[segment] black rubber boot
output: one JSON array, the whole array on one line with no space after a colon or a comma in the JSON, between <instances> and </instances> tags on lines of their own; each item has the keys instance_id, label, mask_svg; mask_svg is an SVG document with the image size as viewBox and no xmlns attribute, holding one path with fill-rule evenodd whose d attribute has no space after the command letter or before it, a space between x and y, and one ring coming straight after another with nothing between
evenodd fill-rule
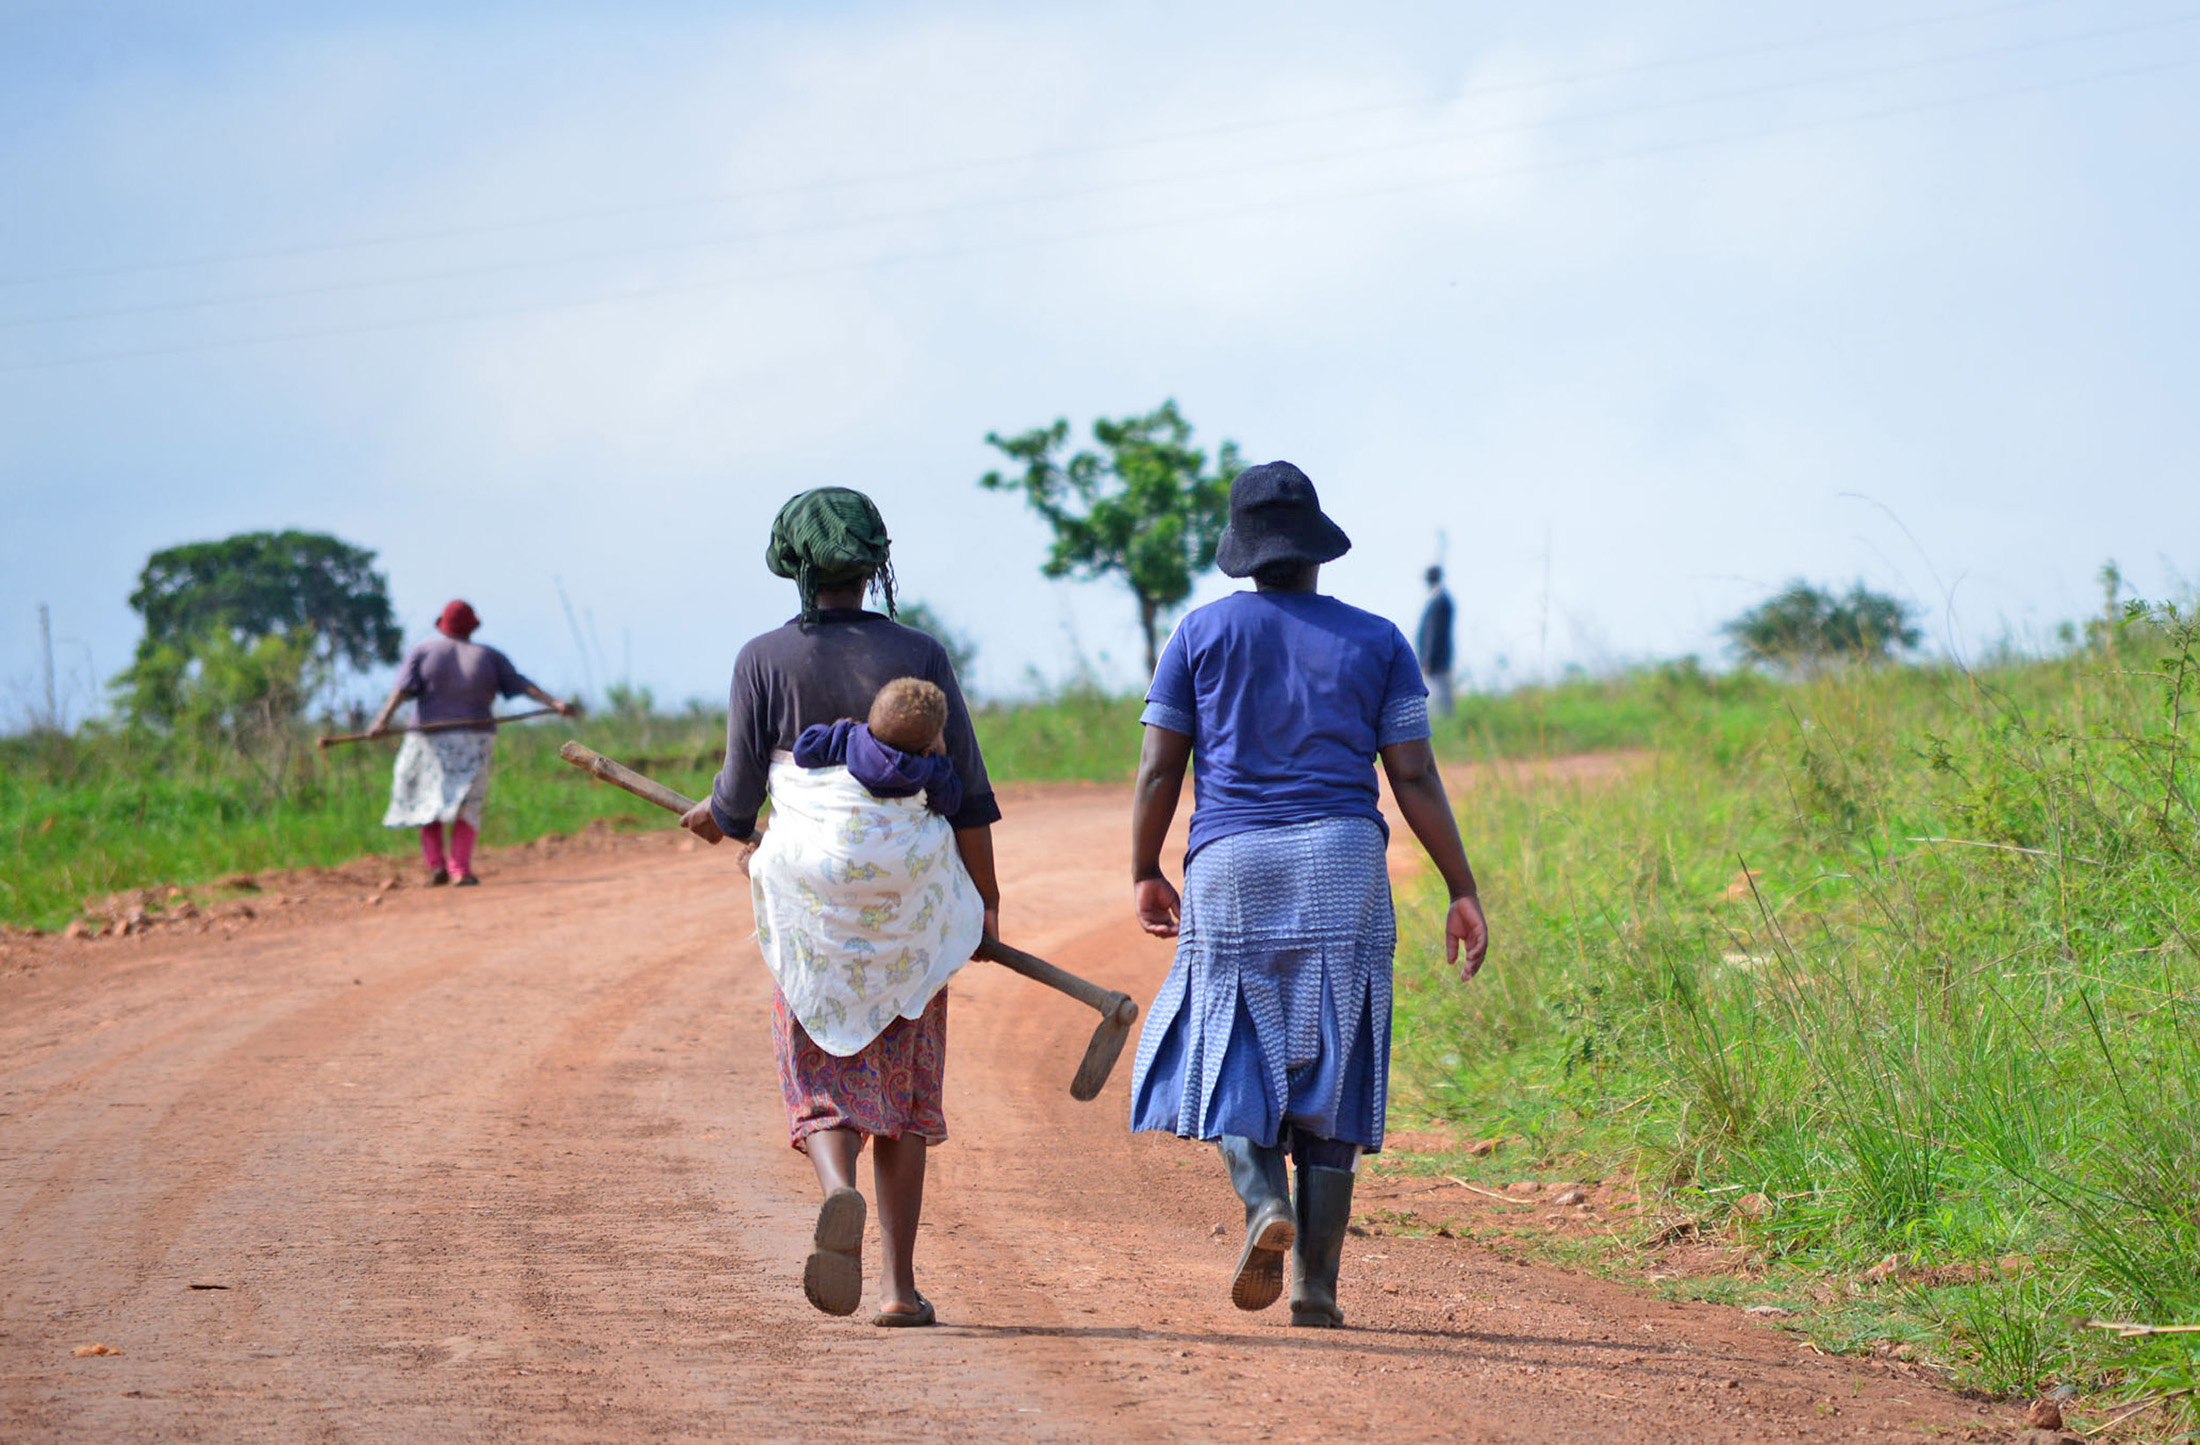
<instances>
[{"instance_id":1,"label":"black rubber boot","mask_svg":"<svg viewBox=\"0 0 2200 1445\"><path fill-rule=\"evenodd\" d=\"M1274 1304L1283 1295L1284 1253L1291 1248L1296 1232L1289 1195L1284 1153L1281 1148L1260 1146L1243 1136L1222 1136L1216 1144L1229 1170L1233 1187L1245 1205L1247 1225L1245 1242L1232 1280L1231 1301L1241 1310L1256 1311Z\"/></svg>"},{"instance_id":2,"label":"black rubber boot","mask_svg":"<svg viewBox=\"0 0 2200 1445\"><path fill-rule=\"evenodd\" d=\"M1345 1323L1336 1299L1343 1243L1349 1227L1355 1178L1353 1170L1302 1166L1298 1169L1297 1236L1293 1249L1294 1279L1290 1300L1292 1326L1338 1328Z\"/></svg>"}]
</instances>

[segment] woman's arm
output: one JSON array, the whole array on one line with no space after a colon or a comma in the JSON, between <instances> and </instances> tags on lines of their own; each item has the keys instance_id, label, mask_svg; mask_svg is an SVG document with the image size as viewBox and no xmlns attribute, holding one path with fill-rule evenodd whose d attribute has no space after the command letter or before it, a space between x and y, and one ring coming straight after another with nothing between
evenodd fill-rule
<instances>
[{"instance_id":1,"label":"woman's arm","mask_svg":"<svg viewBox=\"0 0 2200 1445\"><path fill-rule=\"evenodd\" d=\"M729 836L753 846L758 840L757 819L767 797L771 740L774 734L765 668L755 660L759 638L746 646L736 660L729 691L724 758L709 793L681 819L682 825L707 842L715 843Z\"/></svg>"},{"instance_id":2,"label":"woman's arm","mask_svg":"<svg viewBox=\"0 0 2200 1445\"><path fill-rule=\"evenodd\" d=\"M393 689L367 731L370 737L381 736L387 731L398 708L409 694L402 679Z\"/></svg>"},{"instance_id":3,"label":"woman's arm","mask_svg":"<svg viewBox=\"0 0 2200 1445\"><path fill-rule=\"evenodd\" d=\"M986 935L997 939L1000 935L1000 893L995 869L994 854L989 825L954 830L957 850L984 906L984 927Z\"/></svg>"},{"instance_id":4,"label":"woman's arm","mask_svg":"<svg viewBox=\"0 0 2200 1445\"><path fill-rule=\"evenodd\" d=\"M561 700L548 693L532 682L527 682L524 689L525 695L552 708L562 716L571 717L580 712L577 704Z\"/></svg>"},{"instance_id":5,"label":"woman's arm","mask_svg":"<svg viewBox=\"0 0 2200 1445\"><path fill-rule=\"evenodd\" d=\"M1180 799L1182 785L1192 746L1191 736L1149 724L1145 731L1134 795L1132 830L1134 901L1141 927L1156 937L1173 937L1178 933L1181 897L1162 873L1161 854Z\"/></svg>"},{"instance_id":6,"label":"woman's arm","mask_svg":"<svg viewBox=\"0 0 2200 1445\"><path fill-rule=\"evenodd\" d=\"M1472 978L1483 964L1489 944L1487 924L1479 903L1477 887L1430 743L1426 737L1384 746L1379 754L1401 812L1445 881L1451 901L1445 921L1447 962L1460 964L1462 981Z\"/></svg>"}]
</instances>

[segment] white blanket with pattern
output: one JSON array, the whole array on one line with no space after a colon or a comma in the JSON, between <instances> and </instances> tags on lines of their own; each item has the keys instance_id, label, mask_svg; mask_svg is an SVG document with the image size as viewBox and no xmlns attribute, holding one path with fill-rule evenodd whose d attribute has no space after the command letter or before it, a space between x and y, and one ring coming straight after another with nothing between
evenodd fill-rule
<instances>
[{"instance_id":1,"label":"white blanket with pattern","mask_svg":"<svg viewBox=\"0 0 2200 1445\"><path fill-rule=\"evenodd\" d=\"M861 1051L898 1017L914 1019L969 957L983 934L983 905L961 861L947 820L927 809L924 796L880 800L839 766L805 770L781 754L770 765L770 823L749 867L757 936L763 955L792 1011L812 1039L827 1052L842 1058Z\"/></svg>"}]
</instances>

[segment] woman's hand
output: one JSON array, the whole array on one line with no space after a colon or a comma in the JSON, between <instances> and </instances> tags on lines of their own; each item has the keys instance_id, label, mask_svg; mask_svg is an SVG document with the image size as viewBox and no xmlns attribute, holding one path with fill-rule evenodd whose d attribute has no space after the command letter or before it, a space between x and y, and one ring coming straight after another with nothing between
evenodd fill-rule
<instances>
[{"instance_id":1,"label":"woman's hand","mask_svg":"<svg viewBox=\"0 0 2200 1445\"><path fill-rule=\"evenodd\" d=\"M1179 893L1164 877L1141 879L1135 885L1135 905L1140 924L1148 934L1158 937L1176 937L1179 931L1181 904Z\"/></svg>"},{"instance_id":2,"label":"woman's hand","mask_svg":"<svg viewBox=\"0 0 2200 1445\"><path fill-rule=\"evenodd\" d=\"M578 715L581 710L580 705L572 701L556 700L551 703L552 708L562 717L570 718Z\"/></svg>"},{"instance_id":3,"label":"woman's hand","mask_svg":"<svg viewBox=\"0 0 2200 1445\"><path fill-rule=\"evenodd\" d=\"M1461 982L1472 980L1484 963L1489 944L1487 923L1477 897L1472 894L1452 899L1445 922L1447 963L1460 965Z\"/></svg>"},{"instance_id":4,"label":"woman's hand","mask_svg":"<svg viewBox=\"0 0 2200 1445\"><path fill-rule=\"evenodd\" d=\"M712 815L709 799L703 799L681 816L680 825L708 843L715 845L723 840L724 835L717 825ZM746 863L745 855L741 862Z\"/></svg>"}]
</instances>

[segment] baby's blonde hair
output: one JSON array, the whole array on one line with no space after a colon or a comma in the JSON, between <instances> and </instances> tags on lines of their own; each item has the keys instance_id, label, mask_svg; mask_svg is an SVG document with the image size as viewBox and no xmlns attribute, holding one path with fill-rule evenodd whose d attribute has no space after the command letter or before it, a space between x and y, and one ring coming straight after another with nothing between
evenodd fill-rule
<instances>
[{"instance_id":1,"label":"baby's blonde hair","mask_svg":"<svg viewBox=\"0 0 2200 1445\"><path fill-rule=\"evenodd\" d=\"M924 754L943 734L947 716L945 693L937 685L920 678L908 677L891 680L878 691L868 717L868 730L879 741L907 753Z\"/></svg>"}]
</instances>

